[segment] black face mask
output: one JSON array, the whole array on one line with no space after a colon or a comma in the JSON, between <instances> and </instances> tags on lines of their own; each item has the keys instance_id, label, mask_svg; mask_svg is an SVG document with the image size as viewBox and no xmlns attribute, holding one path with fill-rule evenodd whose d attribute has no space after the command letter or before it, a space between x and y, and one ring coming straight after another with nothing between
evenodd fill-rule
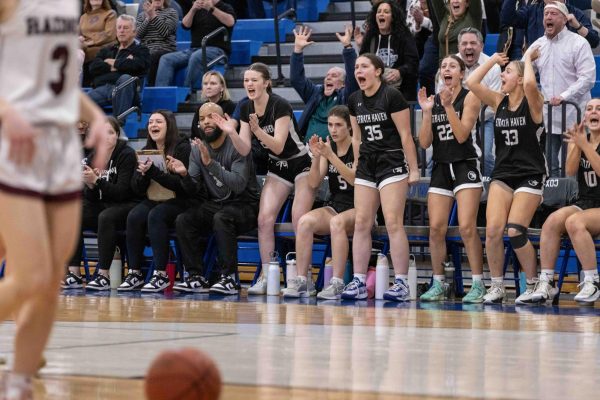
<instances>
[{"instance_id":1,"label":"black face mask","mask_svg":"<svg viewBox=\"0 0 600 400\"><path fill-rule=\"evenodd\" d=\"M207 134L207 133L203 131L201 135L203 140L204 140L208 143L214 142L215 141L220 138L223 132L219 127L215 127L213 132L211 134Z\"/></svg>"}]
</instances>

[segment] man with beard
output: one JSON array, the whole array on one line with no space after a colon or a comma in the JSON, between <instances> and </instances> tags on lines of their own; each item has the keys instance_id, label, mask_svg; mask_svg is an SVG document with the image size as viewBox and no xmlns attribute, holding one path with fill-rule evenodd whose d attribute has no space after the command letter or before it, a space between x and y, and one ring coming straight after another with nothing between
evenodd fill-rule
<instances>
[{"instance_id":1,"label":"man with beard","mask_svg":"<svg viewBox=\"0 0 600 400\"><path fill-rule=\"evenodd\" d=\"M237 294L240 288L235 277L237 266L237 236L256 228L258 211L258 188L251 156L241 156L235 149L229 137L230 130L236 131L232 124L225 123L220 128L214 118L215 114L224 115L222 108L214 103L206 103L200 108L199 119L201 137L193 140L188 171L180 160L167 157L168 168L183 177L181 184L187 193L199 200L198 204L176 218L176 231L180 242L184 264L189 274L189 278L173 287L176 291L203 293L209 292L226 295ZM218 264L221 274L219 281L211 286L205 278L203 261L206 244L206 237L211 234L215 235L218 248Z\"/></svg>"}]
</instances>

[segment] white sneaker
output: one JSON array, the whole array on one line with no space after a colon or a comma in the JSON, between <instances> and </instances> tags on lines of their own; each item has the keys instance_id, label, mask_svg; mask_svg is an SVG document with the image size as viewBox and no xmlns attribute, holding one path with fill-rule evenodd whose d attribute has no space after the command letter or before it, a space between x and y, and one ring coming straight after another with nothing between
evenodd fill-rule
<instances>
[{"instance_id":1,"label":"white sneaker","mask_svg":"<svg viewBox=\"0 0 600 400\"><path fill-rule=\"evenodd\" d=\"M534 300L535 287L536 288L538 282L536 281L535 283L526 285L526 291L521 294L520 296L515 299L515 305L529 305L538 303Z\"/></svg>"},{"instance_id":2,"label":"white sneaker","mask_svg":"<svg viewBox=\"0 0 600 400\"><path fill-rule=\"evenodd\" d=\"M305 279L301 279L301 277L295 277L295 278L288 280L288 287L283 289L282 290L283 297L290 298L302 298L309 297L309 293L307 289L307 282Z\"/></svg>"},{"instance_id":3,"label":"white sneaker","mask_svg":"<svg viewBox=\"0 0 600 400\"><path fill-rule=\"evenodd\" d=\"M256 283L247 290L248 295L266 295L267 291L267 281L262 275L256 282Z\"/></svg>"},{"instance_id":4,"label":"white sneaker","mask_svg":"<svg viewBox=\"0 0 600 400\"><path fill-rule=\"evenodd\" d=\"M546 274L542 273L537 284L534 292L532 296L534 302L539 303L544 303L548 301L552 301L558 293L558 288L555 287L554 281L550 280Z\"/></svg>"},{"instance_id":5,"label":"white sneaker","mask_svg":"<svg viewBox=\"0 0 600 400\"><path fill-rule=\"evenodd\" d=\"M578 287L583 287L580 291L574 298L575 301L583 303L592 303L596 301L600 296L600 282L596 281L591 277L586 276L583 282L578 285Z\"/></svg>"},{"instance_id":6,"label":"white sneaker","mask_svg":"<svg viewBox=\"0 0 600 400\"><path fill-rule=\"evenodd\" d=\"M341 299L341 294L344 288L344 284L342 280L334 280L333 278L329 281L330 285L317 294L317 298L327 300L337 300Z\"/></svg>"},{"instance_id":7,"label":"white sneaker","mask_svg":"<svg viewBox=\"0 0 600 400\"><path fill-rule=\"evenodd\" d=\"M492 283L485 296L484 297L484 304L502 304L503 300L506 295L506 292L503 283L496 282L492 281Z\"/></svg>"}]
</instances>

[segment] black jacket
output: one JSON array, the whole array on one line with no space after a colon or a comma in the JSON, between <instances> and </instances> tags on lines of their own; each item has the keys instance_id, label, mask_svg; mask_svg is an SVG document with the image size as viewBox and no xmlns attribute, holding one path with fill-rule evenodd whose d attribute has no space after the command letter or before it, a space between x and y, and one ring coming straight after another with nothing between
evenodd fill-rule
<instances>
[{"instance_id":1,"label":"black jacket","mask_svg":"<svg viewBox=\"0 0 600 400\"><path fill-rule=\"evenodd\" d=\"M131 187L130 182L137 165L137 158L134 150L124 141L118 140L108 162L106 169L102 171L96 185L91 190L86 184L83 194L85 198L93 202L99 202L111 204L140 200ZM93 152L83 161L90 165L95 153Z\"/></svg>"},{"instance_id":2,"label":"black jacket","mask_svg":"<svg viewBox=\"0 0 600 400\"><path fill-rule=\"evenodd\" d=\"M133 191L140 196L145 196L151 180L153 180L169 190L175 191L177 198L183 198L188 197L180 182L182 178L180 175L161 171L159 168L152 165L145 175L140 174L136 169L133 174L131 184ZM188 137L180 136L178 141L171 156L181 161L188 169L191 147Z\"/></svg>"},{"instance_id":3,"label":"black jacket","mask_svg":"<svg viewBox=\"0 0 600 400\"><path fill-rule=\"evenodd\" d=\"M98 87L107 84L115 84L120 77L125 74L138 77L147 74L150 63L150 53L148 48L135 42L133 42L130 46L124 49L119 49L120 44L110 45L102 48L94 59L90 64L89 69L90 75L93 80L93 86ZM114 67L117 71L111 71L110 65L105 62L104 59L115 59Z\"/></svg>"}]
</instances>

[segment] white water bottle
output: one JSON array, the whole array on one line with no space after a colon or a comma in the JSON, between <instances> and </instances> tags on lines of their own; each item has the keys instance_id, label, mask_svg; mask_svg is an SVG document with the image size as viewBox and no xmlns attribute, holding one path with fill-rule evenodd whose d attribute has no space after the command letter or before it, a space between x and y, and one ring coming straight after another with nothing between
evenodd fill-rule
<instances>
[{"instance_id":1,"label":"white water bottle","mask_svg":"<svg viewBox=\"0 0 600 400\"><path fill-rule=\"evenodd\" d=\"M268 265L267 282L267 295L280 295L280 271L278 257L278 252L271 252L271 260Z\"/></svg>"},{"instance_id":2,"label":"white water bottle","mask_svg":"<svg viewBox=\"0 0 600 400\"><path fill-rule=\"evenodd\" d=\"M297 276L297 269L295 255L297 254L294 252L289 252L286 256L286 280L288 288L290 284Z\"/></svg>"},{"instance_id":3,"label":"white water bottle","mask_svg":"<svg viewBox=\"0 0 600 400\"><path fill-rule=\"evenodd\" d=\"M115 252L114 256L109 269L109 276L111 289L117 289L121 285L122 273L122 261L120 252L118 247Z\"/></svg>"},{"instance_id":4,"label":"white water bottle","mask_svg":"<svg viewBox=\"0 0 600 400\"><path fill-rule=\"evenodd\" d=\"M384 292L389 289L389 265L387 257L383 254L379 252L377 259L376 270L375 293L375 299L379 300L383 299Z\"/></svg>"},{"instance_id":5,"label":"white water bottle","mask_svg":"<svg viewBox=\"0 0 600 400\"><path fill-rule=\"evenodd\" d=\"M416 300L417 290L417 272L415 256L411 253L409 256L408 280L408 284L410 292L410 300Z\"/></svg>"}]
</instances>

